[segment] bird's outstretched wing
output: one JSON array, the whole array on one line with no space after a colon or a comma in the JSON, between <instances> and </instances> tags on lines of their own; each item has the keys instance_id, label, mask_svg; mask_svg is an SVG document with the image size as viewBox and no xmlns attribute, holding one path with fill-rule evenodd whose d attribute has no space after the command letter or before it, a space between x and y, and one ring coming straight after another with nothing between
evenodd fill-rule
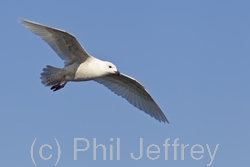
<instances>
[{"instance_id":1,"label":"bird's outstretched wing","mask_svg":"<svg viewBox=\"0 0 250 167\"><path fill-rule=\"evenodd\" d=\"M87 58L91 57L80 44L74 36L67 32L66 31L50 27L24 19L20 19L19 22L35 34L40 36L44 41L48 43L53 50L64 60L65 60L65 66L71 64L75 62L84 62Z\"/></svg>"},{"instance_id":2,"label":"bird's outstretched wing","mask_svg":"<svg viewBox=\"0 0 250 167\"><path fill-rule=\"evenodd\" d=\"M169 123L168 119L166 117L159 107L144 87L137 81L135 79L124 74L119 75L121 76L114 75L110 75L103 77L95 79L93 80L105 86L116 94L124 98L130 103L139 109L143 111L153 117L160 122Z\"/></svg>"}]
</instances>

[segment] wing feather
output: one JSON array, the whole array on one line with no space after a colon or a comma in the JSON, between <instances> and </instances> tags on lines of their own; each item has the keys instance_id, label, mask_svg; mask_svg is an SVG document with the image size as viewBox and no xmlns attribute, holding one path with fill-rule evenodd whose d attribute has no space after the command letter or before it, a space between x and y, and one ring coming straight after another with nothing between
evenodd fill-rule
<instances>
[{"instance_id":1,"label":"wing feather","mask_svg":"<svg viewBox=\"0 0 250 167\"><path fill-rule=\"evenodd\" d=\"M19 22L35 34L39 36L58 54L61 59L65 60L65 66L73 63L78 61L80 62L84 62L87 58L91 57L80 44L74 36L67 32L66 31L50 27L24 19L20 19Z\"/></svg>"},{"instance_id":2,"label":"wing feather","mask_svg":"<svg viewBox=\"0 0 250 167\"><path fill-rule=\"evenodd\" d=\"M168 119L166 117L159 107L144 87L137 81L135 79L124 74L119 75L121 76L114 75L110 75L103 77L95 79L95 81L105 86L116 94L124 98L130 103L134 106L148 114L153 117L160 122L169 123Z\"/></svg>"}]
</instances>

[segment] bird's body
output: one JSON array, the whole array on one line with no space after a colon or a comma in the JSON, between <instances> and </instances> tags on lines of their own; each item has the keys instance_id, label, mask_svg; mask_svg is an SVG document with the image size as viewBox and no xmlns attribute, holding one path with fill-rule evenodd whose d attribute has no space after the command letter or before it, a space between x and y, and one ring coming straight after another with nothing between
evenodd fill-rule
<instances>
[{"instance_id":1,"label":"bird's body","mask_svg":"<svg viewBox=\"0 0 250 167\"><path fill-rule=\"evenodd\" d=\"M41 24L26 20L23 19L19 22L22 24L34 33L40 36L44 41L48 43L51 47L65 62L64 68L57 68L49 65L44 68L40 78L45 86L51 86L52 91L57 91L65 86L67 82L72 81L84 81L93 80L105 86L112 91L118 95L124 98L133 105L141 110L142 110L156 119L161 122L165 122L169 123L167 119L161 110L150 95L142 85L137 81L133 78L119 72L116 67L113 63L107 61L103 61L92 56L88 54L85 50L78 42L74 36L70 34L65 31L46 26Z\"/></svg>"}]
</instances>

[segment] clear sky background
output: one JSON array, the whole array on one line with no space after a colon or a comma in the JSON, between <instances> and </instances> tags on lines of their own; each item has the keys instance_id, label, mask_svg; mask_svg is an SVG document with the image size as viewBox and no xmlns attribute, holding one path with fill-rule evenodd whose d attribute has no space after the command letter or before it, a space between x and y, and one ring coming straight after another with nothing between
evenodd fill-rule
<instances>
[{"instance_id":1,"label":"clear sky background","mask_svg":"<svg viewBox=\"0 0 250 167\"><path fill-rule=\"evenodd\" d=\"M60 145L61 151L61 156L57 166L62 167L104 166L115 167L157 166L161 167L168 166L177 167L196 166L200 167L210 165L214 167L223 167L248 166L249 162L250 146L249 120L250 102L250 48L250 1L246 0L237 1L229 0L216 1L212 0L164 1L141 0L135 1L107 1L25 0L19 1L2 1L0 7L1 34L0 43L1 54L0 111L0 166L21 166L30 167L34 166L30 154L30 149L33 141L37 138L33 150L34 159L37 166L55 166L58 152L55 137ZM18 17L29 19L44 24L65 30L76 36L78 40L91 55L103 60L108 60L114 63L120 71L135 78L143 84L161 108L169 120L170 124L160 123L146 114L131 105L124 99L114 94L102 85L92 82L68 83L64 89L54 92L42 85L39 78L42 69L47 65L63 67L63 62L49 46L38 37L17 22ZM74 159L74 138L86 139L78 142L78 148L86 148L89 140L89 149L83 152L78 152L76 161ZM103 160L103 154L101 146L96 149L96 160L94 160L95 151L94 144L95 138L97 144L103 144L106 148L106 160ZM140 137L143 141L143 156L137 160L132 159L130 152L137 158L140 153ZM39 149L44 159L52 155L51 159L43 160L39 154ZM212 161L208 149L215 156ZM171 145L164 147L165 139ZM175 147L171 144L175 141L180 145ZM114 155L110 161L110 153ZM120 158L116 157L119 151ZM183 147L188 144L183 151Z\"/></svg>"}]
</instances>

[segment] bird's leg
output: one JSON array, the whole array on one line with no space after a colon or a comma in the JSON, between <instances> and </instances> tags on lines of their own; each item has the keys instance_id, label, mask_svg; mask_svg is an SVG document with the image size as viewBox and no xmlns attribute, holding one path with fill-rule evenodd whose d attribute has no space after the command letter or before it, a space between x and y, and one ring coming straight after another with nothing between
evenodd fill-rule
<instances>
[{"instance_id":1,"label":"bird's leg","mask_svg":"<svg viewBox=\"0 0 250 167\"><path fill-rule=\"evenodd\" d=\"M61 81L55 85L53 85L50 89L54 91L56 91L62 88L66 85L66 83L68 82L64 81L65 77L61 80L63 81Z\"/></svg>"},{"instance_id":2,"label":"bird's leg","mask_svg":"<svg viewBox=\"0 0 250 167\"><path fill-rule=\"evenodd\" d=\"M60 84L60 81L59 83L55 85L50 88L51 90L56 91L62 88L66 85L67 82L66 82L62 84Z\"/></svg>"}]
</instances>

